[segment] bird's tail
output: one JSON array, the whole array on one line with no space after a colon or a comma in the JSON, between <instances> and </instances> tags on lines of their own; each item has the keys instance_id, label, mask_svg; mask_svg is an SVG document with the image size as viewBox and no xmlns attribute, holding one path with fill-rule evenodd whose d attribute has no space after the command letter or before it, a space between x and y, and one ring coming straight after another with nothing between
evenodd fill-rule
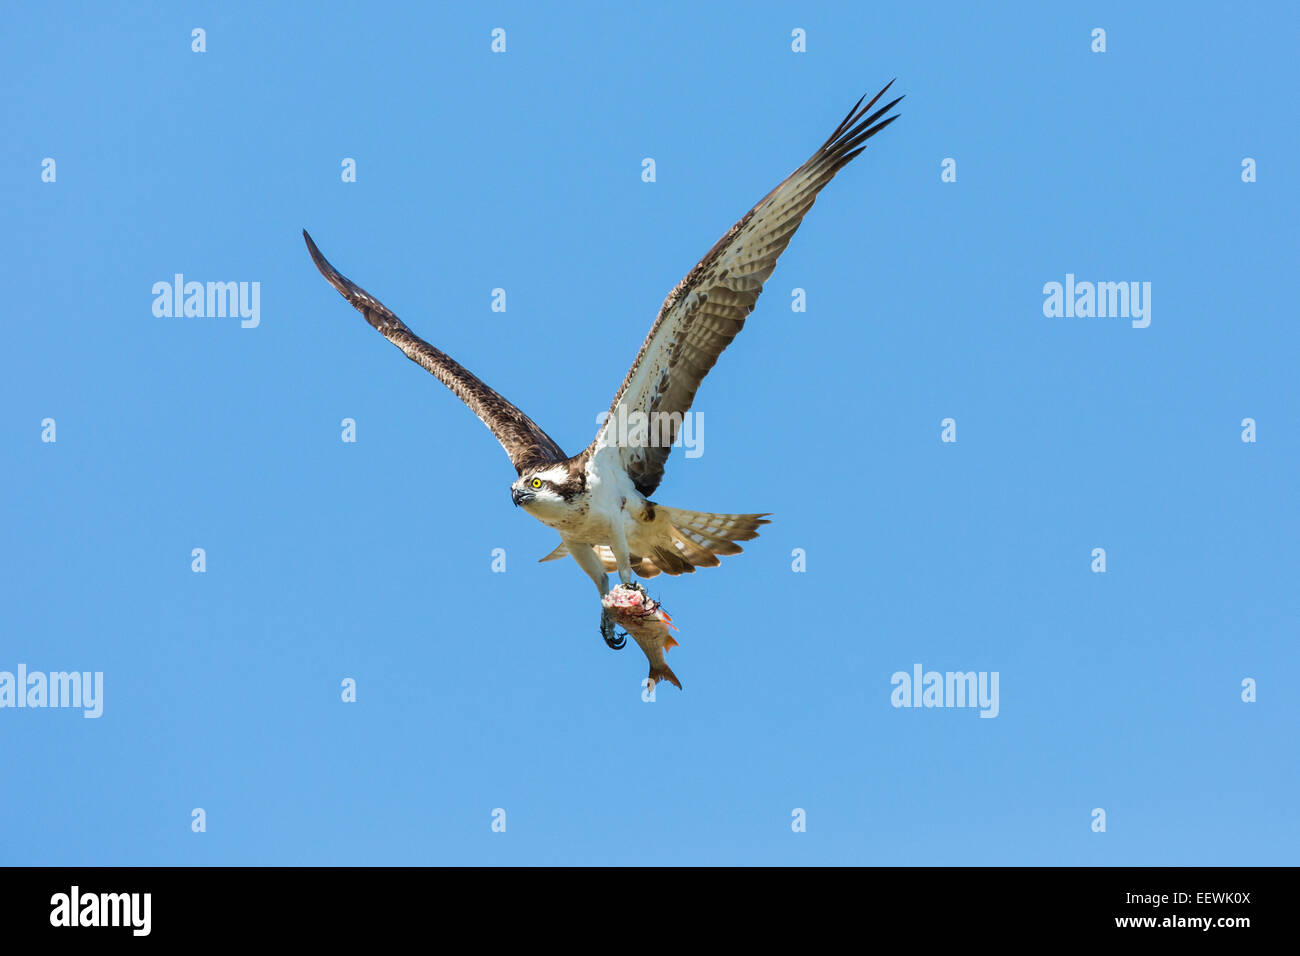
<instances>
[{"instance_id":1,"label":"bird's tail","mask_svg":"<svg viewBox=\"0 0 1300 956\"><path fill-rule=\"evenodd\" d=\"M760 527L768 522L765 514L722 514L690 511L656 505L657 518L661 514L670 525L672 549L658 548L649 556L662 571L671 574L690 572L696 567L710 567L719 565L719 556L739 554L743 549L737 542L750 540L758 536Z\"/></svg>"},{"instance_id":2,"label":"bird's tail","mask_svg":"<svg viewBox=\"0 0 1300 956\"><path fill-rule=\"evenodd\" d=\"M737 542L750 540L758 536L760 527L768 523L767 514L724 514L688 511L655 504L655 524L661 531L657 545L645 555L632 555L632 568L637 575L648 579L662 572L672 575L691 573L698 567L711 567L719 565L719 556L739 554L743 549ZM595 548L608 573L617 569L617 563L610 547L600 545ZM562 543L541 561L557 560L568 554L567 546Z\"/></svg>"}]
</instances>

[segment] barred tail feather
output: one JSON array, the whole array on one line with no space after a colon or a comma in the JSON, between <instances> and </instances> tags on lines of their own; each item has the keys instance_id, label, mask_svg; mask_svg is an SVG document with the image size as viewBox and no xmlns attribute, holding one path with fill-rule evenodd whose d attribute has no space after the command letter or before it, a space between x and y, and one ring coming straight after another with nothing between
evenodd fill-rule
<instances>
[{"instance_id":1,"label":"barred tail feather","mask_svg":"<svg viewBox=\"0 0 1300 956\"><path fill-rule=\"evenodd\" d=\"M658 539L646 555L632 553L630 557L632 569L641 578L651 578L662 572L671 575L690 573L701 567L714 567L720 564L719 556L735 555L744 551L738 542L756 538L762 525L768 524L767 513L749 514L724 514L688 511L656 504L654 525ZM595 549L608 573L617 570L617 563L611 548L598 544ZM562 543L540 561L544 562L558 559L568 554L567 546Z\"/></svg>"},{"instance_id":2,"label":"barred tail feather","mask_svg":"<svg viewBox=\"0 0 1300 956\"><path fill-rule=\"evenodd\" d=\"M729 555L739 553L743 550L737 542L750 540L758 536L760 527L768 523L767 513L753 514L723 514L695 512L660 506L657 510L664 514L678 534L715 555Z\"/></svg>"}]
</instances>

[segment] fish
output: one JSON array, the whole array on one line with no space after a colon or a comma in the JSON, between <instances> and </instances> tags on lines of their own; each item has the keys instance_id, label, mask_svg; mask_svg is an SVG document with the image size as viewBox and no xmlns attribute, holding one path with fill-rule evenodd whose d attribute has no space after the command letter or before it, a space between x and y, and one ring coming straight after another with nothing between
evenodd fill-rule
<instances>
[{"instance_id":1,"label":"fish","mask_svg":"<svg viewBox=\"0 0 1300 956\"><path fill-rule=\"evenodd\" d=\"M637 585L620 585L602 596L602 604L609 612L616 624L624 629L640 647L649 661L648 689L652 690L659 681L666 680L680 690L683 686L666 661L666 651L679 645L669 632L678 630L671 617Z\"/></svg>"}]
</instances>

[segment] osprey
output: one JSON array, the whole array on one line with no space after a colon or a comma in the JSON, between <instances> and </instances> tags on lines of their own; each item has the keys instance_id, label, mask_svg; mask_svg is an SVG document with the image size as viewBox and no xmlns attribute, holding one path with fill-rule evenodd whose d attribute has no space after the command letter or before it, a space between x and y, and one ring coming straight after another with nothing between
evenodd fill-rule
<instances>
[{"instance_id":1,"label":"osprey","mask_svg":"<svg viewBox=\"0 0 1300 956\"><path fill-rule=\"evenodd\" d=\"M767 514L718 514L670 508L650 500L663 478L665 462L699 386L725 348L743 327L778 259L822 188L863 149L866 141L898 117L882 118L902 97L872 111L893 81L863 106L862 97L814 155L748 211L668 295L612 403L609 414L591 445L572 457L522 411L443 352L420 338L382 303L338 272L324 257L306 231L302 233L317 269L381 334L450 389L486 424L508 454L519 478L510 486L513 503L558 532L561 542L542 562L570 555L591 578L603 599L610 590L609 572L617 570L622 587L642 590L632 575L649 578L663 572L672 576L719 564L719 556L741 553L739 542L755 538ZM658 648L647 650L652 680L667 679L681 688ZM600 629L606 644L618 650L627 638L616 634L613 619L602 602ZM616 427L636 415L655 429Z\"/></svg>"}]
</instances>

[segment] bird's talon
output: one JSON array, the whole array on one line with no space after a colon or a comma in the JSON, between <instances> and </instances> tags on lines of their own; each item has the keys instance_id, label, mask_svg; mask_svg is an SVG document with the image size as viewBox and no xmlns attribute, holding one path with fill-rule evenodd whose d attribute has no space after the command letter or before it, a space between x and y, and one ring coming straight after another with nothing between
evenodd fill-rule
<instances>
[{"instance_id":1,"label":"bird's talon","mask_svg":"<svg viewBox=\"0 0 1300 956\"><path fill-rule=\"evenodd\" d=\"M600 629L602 638L609 648L615 650L621 650L626 644L627 634L617 632L612 619L608 613L602 611Z\"/></svg>"}]
</instances>

